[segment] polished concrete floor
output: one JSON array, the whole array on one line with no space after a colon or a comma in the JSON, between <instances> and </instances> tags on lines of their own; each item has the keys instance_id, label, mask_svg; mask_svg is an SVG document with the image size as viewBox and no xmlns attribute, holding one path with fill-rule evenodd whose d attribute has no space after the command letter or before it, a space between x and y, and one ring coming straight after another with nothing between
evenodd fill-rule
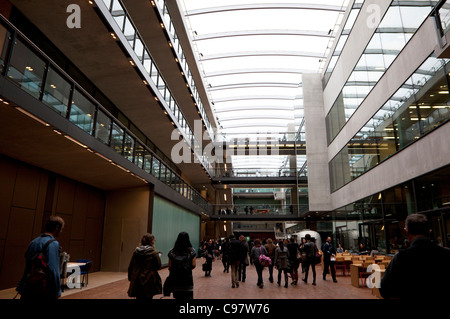
<instances>
[{"instance_id":1,"label":"polished concrete floor","mask_svg":"<svg viewBox=\"0 0 450 319\"><path fill-rule=\"evenodd\" d=\"M247 277L246 282L241 282L238 288L232 288L231 281L231 274L223 271L223 266L221 260L214 261L211 276L206 277L200 267L205 259L199 258L197 262L197 267L193 270L194 282L194 299L201 299L377 299L369 288L356 288L351 285L350 276L337 275L338 282L334 283L328 274L326 282L322 278L322 268L320 264L316 266L317 277L315 286L311 285L312 276L310 272L308 285L301 281L296 286L292 286L290 277L288 288L284 288L284 278L280 287L276 283L278 270L274 269L275 282L270 284L268 269L263 270L264 286L261 290L256 284L257 276L254 266L247 267ZM127 294L128 285L127 274L118 272L97 272L89 274L89 285L80 289L65 289L60 299L130 299ZM16 295L15 288L0 290L0 299L12 299ZM164 268L159 272L163 282L168 275L168 269ZM172 297L165 297L156 294L155 299L169 299ZM302 277L301 268L298 276Z\"/></svg>"},{"instance_id":2,"label":"polished concrete floor","mask_svg":"<svg viewBox=\"0 0 450 319\"><path fill-rule=\"evenodd\" d=\"M232 288L231 281L231 274L224 272L221 260L213 261L213 269L210 277L205 277L200 265L205 261L198 258L197 265L193 272L194 280L194 299L201 299L377 299L369 288L356 288L351 285L350 276L337 276L338 282L334 283L328 274L326 282L322 278L322 268L320 264L316 266L317 277L315 286L311 285L312 279L310 272L308 285L301 281L295 286L290 285L290 277L288 288L284 288L283 280L281 286L276 285L276 276L278 271L274 269L275 282L270 284L268 269L263 270L264 286L261 290L257 285L257 275L254 266L248 266L246 282L241 282L238 288ZM62 299L128 299L127 292L129 283L125 273L100 273L89 274L89 286L81 289L68 289L63 294ZM159 271L163 282L168 275L168 268ZM168 298L156 294L155 299ZM300 267L300 276L302 276Z\"/></svg>"}]
</instances>

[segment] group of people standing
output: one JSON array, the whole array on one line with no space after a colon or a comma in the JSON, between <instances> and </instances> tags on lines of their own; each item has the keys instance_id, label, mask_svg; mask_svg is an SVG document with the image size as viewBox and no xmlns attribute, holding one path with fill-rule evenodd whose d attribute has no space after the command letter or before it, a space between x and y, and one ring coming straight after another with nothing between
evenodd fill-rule
<instances>
[{"instance_id":1,"label":"group of people standing","mask_svg":"<svg viewBox=\"0 0 450 319\"><path fill-rule=\"evenodd\" d=\"M313 274L313 285L316 285L316 276L315 265L317 261L316 253L318 249L315 243L311 240L311 236L307 234L300 246L293 237L288 241L281 240L276 243L271 239L267 240L266 244L262 244L261 240L256 239L249 244L244 236L237 238L233 235L223 241L219 250L212 240L202 244L200 251L200 257L204 257L206 261L202 266L205 276L211 276L212 262L218 251L220 251L225 272L231 272L231 288L238 288L240 282L246 282L246 269L249 264L254 264L257 274L257 284L259 288L264 288L263 271L267 266L269 273L269 282L274 283L274 268L278 269L277 283L280 287L284 277L284 287L288 288L289 276L292 280L291 285L297 285L299 277L298 270L300 263L304 274L303 282L307 283L310 267ZM163 285L158 271L161 267L160 254L154 247L155 239L153 235L149 234L144 235L139 246L135 250L130 263L128 273L128 278L130 282L128 293L129 297L144 298L151 298L155 295L163 293L166 297L172 293L175 299L193 299L193 280L192 271L196 266L197 255L190 242L188 233L182 232L178 236L173 249L168 253L169 261L169 275ZM323 277L324 281L329 267L334 282L336 282L334 267L330 261L335 252L334 248L331 243L331 238L327 238L327 243L323 246L324 266ZM270 264L264 264L260 259L262 255L270 258Z\"/></svg>"},{"instance_id":2,"label":"group of people standing","mask_svg":"<svg viewBox=\"0 0 450 319\"><path fill-rule=\"evenodd\" d=\"M427 298L438 298L443 296L440 288L449 286L449 277L441 275L450 268L450 250L436 245L429 237L431 232L426 216L421 214L413 214L408 216L405 222L405 228L411 247L397 253L387 268L381 282L380 293L385 298L408 298L423 297L423 291L427 292ZM193 278L192 271L196 266L197 255L186 232L180 232L173 247L169 252L169 275L163 284L158 272L161 267L160 253L155 248L155 237L148 233L143 236L140 244L133 253L128 270L129 287L128 296L140 299L152 299L154 295L161 294L168 297L172 292L175 299L193 299ZM298 280L298 268L301 262L304 275L303 281L307 283L310 266L313 273L313 286L316 282L315 263L320 262L317 258L318 248L307 233L301 244L297 244L293 238L288 242L280 241L276 246L271 239L264 246L258 238L250 246L242 235L238 240L233 235L222 245L224 272L231 268L232 287L239 287L239 282L246 282L246 268L250 262L254 264L258 275L257 284L262 289L264 285L262 273L265 266L260 261L261 254L270 257L269 280L273 283L273 266L278 269L278 285L281 285L282 274L287 288L289 273L292 279L292 285L296 285ZM60 247L56 238L64 228L64 219L52 215L45 225L44 232L30 243L25 255L26 261L24 277L20 280L17 289L22 299L56 299L61 296L59 261ZM38 296L27 295L26 276L30 269L33 257L42 252L50 272L48 291ZM329 271L334 282L337 282L334 266L335 249L331 242L330 236L322 247L324 265L323 270L323 279L325 280ZM422 269L427 269L425 274Z\"/></svg>"},{"instance_id":3,"label":"group of people standing","mask_svg":"<svg viewBox=\"0 0 450 319\"><path fill-rule=\"evenodd\" d=\"M292 280L291 285L297 285L299 278L298 270L301 263L302 265L303 281L307 284L310 267L313 274L313 280L312 284L316 286L316 275L315 266L318 262L317 257L318 248L308 233L299 245L294 238L288 240L281 240L275 243L271 238L264 244L258 239L256 239L248 245L244 236L240 236L239 241L232 235L225 240L221 248L222 256L222 262L224 266L224 272L228 272L231 265L231 274L232 288L239 287L239 281L245 282L246 268L250 263L254 265L257 273L257 284L260 289L264 287L263 271L267 266L269 274L269 282L274 283L274 268L278 269L277 279L277 283L280 287L284 277L284 287L288 288L289 276ZM326 280L326 275L330 270L334 282L337 282L333 265L331 259L336 253L331 243L331 237L323 247L324 251L324 267L323 279ZM260 260L261 255L269 257L271 262L265 266Z\"/></svg>"}]
</instances>

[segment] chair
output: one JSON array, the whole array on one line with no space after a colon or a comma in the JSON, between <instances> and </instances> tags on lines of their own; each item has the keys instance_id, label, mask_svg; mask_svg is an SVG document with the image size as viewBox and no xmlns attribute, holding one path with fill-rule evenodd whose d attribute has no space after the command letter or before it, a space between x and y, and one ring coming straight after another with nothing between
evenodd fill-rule
<instances>
[{"instance_id":1,"label":"chair","mask_svg":"<svg viewBox=\"0 0 450 319\"><path fill-rule=\"evenodd\" d=\"M92 264L91 260L87 259L78 259L77 262L80 263L85 263L85 265L80 266L80 276L81 281L80 290L84 285L87 286L88 284L88 274Z\"/></svg>"},{"instance_id":2,"label":"chair","mask_svg":"<svg viewBox=\"0 0 450 319\"><path fill-rule=\"evenodd\" d=\"M362 264L363 262L359 257L359 256L357 257L352 257L351 259L351 263L354 264Z\"/></svg>"},{"instance_id":3,"label":"chair","mask_svg":"<svg viewBox=\"0 0 450 319\"><path fill-rule=\"evenodd\" d=\"M346 271L346 265L344 257L336 257L335 262L335 270L337 270L339 268L343 269L343 274L345 277Z\"/></svg>"},{"instance_id":4,"label":"chair","mask_svg":"<svg viewBox=\"0 0 450 319\"><path fill-rule=\"evenodd\" d=\"M366 284L366 281L368 277L373 273L371 272L367 272L367 264L364 264L363 268L360 269L359 276L361 281L361 285L363 288Z\"/></svg>"}]
</instances>

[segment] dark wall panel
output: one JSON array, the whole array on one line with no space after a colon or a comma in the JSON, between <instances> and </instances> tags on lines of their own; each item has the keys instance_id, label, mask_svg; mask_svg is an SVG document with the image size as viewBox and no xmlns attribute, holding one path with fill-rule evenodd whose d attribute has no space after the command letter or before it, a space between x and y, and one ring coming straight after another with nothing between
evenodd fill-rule
<instances>
[{"instance_id":1,"label":"dark wall panel","mask_svg":"<svg viewBox=\"0 0 450 319\"><path fill-rule=\"evenodd\" d=\"M58 239L63 251L69 253L72 261L79 259L89 259L93 261L92 271L100 271L100 262L102 243L105 197L105 193L101 190L92 187L66 178L10 158L0 155L0 289L15 287L23 273L25 263L24 255L30 241L43 232L43 227L47 218L51 215L61 216L65 221L65 226Z\"/></svg>"}]
</instances>

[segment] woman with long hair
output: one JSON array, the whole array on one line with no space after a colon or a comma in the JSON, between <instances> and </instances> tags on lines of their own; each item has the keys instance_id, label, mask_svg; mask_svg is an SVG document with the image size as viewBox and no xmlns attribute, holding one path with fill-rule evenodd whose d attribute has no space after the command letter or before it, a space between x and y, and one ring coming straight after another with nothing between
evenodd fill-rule
<instances>
[{"instance_id":1,"label":"woman with long hair","mask_svg":"<svg viewBox=\"0 0 450 319\"><path fill-rule=\"evenodd\" d=\"M194 248L193 248L189 238L189 234L185 232L180 232L174 245L173 249L169 251L168 255L169 259L169 276L166 280L164 290L164 295L169 295L171 291L175 299L193 299L193 280L192 271L196 266L196 253Z\"/></svg>"}]
</instances>

